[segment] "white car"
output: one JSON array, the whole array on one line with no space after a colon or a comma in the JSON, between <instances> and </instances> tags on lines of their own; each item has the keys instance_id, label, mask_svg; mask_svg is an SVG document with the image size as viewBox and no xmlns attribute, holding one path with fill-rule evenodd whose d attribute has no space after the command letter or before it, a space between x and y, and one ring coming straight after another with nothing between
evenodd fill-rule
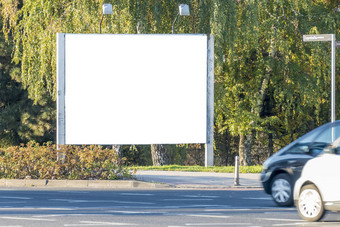
<instances>
[{"instance_id":1,"label":"white car","mask_svg":"<svg viewBox=\"0 0 340 227\"><path fill-rule=\"evenodd\" d=\"M301 176L297 181L294 188L294 201L300 216L307 221L317 221L321 219L326 211L340 211L340 146L339 148L340 138L338 138L333 144L332 146L325 149L323 154L307 162L303 169Z\"/></svg>"}]
</instances>

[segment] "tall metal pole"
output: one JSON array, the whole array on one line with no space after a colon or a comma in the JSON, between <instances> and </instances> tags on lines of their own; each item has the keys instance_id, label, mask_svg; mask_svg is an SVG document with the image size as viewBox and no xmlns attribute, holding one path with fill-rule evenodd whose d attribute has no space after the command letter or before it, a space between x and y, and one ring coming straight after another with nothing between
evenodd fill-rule
<instances>
[{"instance_id":1,"label":"tall metal pole","mask_svg":"<svg viewBox=\"0 0 340 227\"><path fill-rule=\"evenodd\" d=\"M57 136L56 140L57 144L57 149L59 150L60 149L60 145L64 145L65 143L65 88L65 33L58 33L57 36ZM62 162L65 158L65 154L63 153L57 152L57 160L62 160Z\"/></svg>"},{"instance_id":2,"label":"tall metal pole","mask_svg":"<svg viewBox=\"0 0 340 227\"><path fill-rule=\"evenodd\" d=\"M331 122L334 122L336 118L335 115L335 53L336 45L335 34L332 34L331 37Z\"/></svg>"},{"instance_id":3,"label":"tall metal pole","mask_svg":"<svg viewBox=\"0 0 340 227\"><path fill-rule=\"evenodd\" d=\"M214 36L209 34L208 39L208 43L207 64L208 62L207 69L207 141L205 145L205 167L212 166L213 166L214 158L214 150L213 146L214 136L213 130L214 122Z\"/></svg>"},{"instance_id":4,"label":"tall metal pole","mask_svg":"<svg viewBox=\"0 0 340 227\"><path fill-rule=\"evenodd\" d=\"M306 42L326 41L331 41L331 122L334 122L336 118L335 107L335 50L338 45L335 38L335 34L317 34L313 35L303 35L303 41Z\"/></svg>"}]
</instances>

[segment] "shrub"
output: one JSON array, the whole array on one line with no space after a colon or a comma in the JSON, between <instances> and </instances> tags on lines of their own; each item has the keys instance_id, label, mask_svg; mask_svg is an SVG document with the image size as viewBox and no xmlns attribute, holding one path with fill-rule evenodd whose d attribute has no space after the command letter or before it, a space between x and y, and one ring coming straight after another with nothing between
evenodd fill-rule
<instances>
[{"instance_id":1,"label":"shrub","mask_svg":"<svg viewBox=\"0 0 340 227\"><path fill-rule=\"evenodd\" d=\"M25 146L17 146L0 149L0 177L3 178L22 179L28 176L32 179L95 179L106 180L130 178L131 176L128 170L123 167L124 159L120 159L114 150L108 148L104 149L99 146L78 146L62 145L58 151L55 145L49 144L40 145L34 142L30 142Z\"/></svg>"}]
</instances>

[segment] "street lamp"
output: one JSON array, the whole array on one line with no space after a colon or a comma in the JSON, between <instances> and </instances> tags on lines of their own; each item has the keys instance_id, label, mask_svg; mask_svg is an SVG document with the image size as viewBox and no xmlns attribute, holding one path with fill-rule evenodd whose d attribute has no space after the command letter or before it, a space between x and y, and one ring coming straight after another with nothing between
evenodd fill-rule
<instances>
[{"instance_id":1,"label":"street lamp","mask_svg":"<svg viewBox=\"0 0 340 227\"><path fill-rule=\"evenodd\" d=\"M104 15L111 14L113 14L113 11L112 4L104 3L102 6L103 14L102 12L102 17L100 23L99 32L101 35L101 26L103 19Z\"/></svg>"},{"instance_id":2,"label":"street lamp","mask_svg":"<svg viewBox=\"0 0 340 227\"><path fill-rule=\"evenodd\" d=\"M180 4L179 7L179 12L176 16L172 26L172 34L174 34L175 30L175 24L177 20L178 17L181 16L188 16L190 15L189 6L186 4Z\"/></svg>"}]
</instances>

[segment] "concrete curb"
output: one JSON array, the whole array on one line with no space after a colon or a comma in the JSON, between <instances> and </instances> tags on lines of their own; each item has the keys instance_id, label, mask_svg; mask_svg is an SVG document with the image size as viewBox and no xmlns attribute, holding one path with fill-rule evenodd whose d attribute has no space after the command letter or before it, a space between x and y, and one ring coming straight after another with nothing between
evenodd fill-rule
<instances>
[{"instance_id":1,"label":"concrete curb","mask_svg":"<svg viewBox=\"0 0 340 227\"><path fill-rule=\"evenodd\" d=\"M164 184L144 182L133 180L50 180L28 179L0 179L0 187L9 187L13 188L18 187L31 187L54 188L84 188L101 189L99 188L106 189L135 189L139 188L150 189L155 189L168 188L172 186Z\"/></svg>"},{"instance_id":2,"label":"concrete curb","mask_svg":"<svg viewBox=\"0 0 340 227\"><path fill-rule=\"evenodd\" d=\"M261 189L262 191L263 187L262 186L258 186L240 185L236 186L230 185L207 185L189 184L180 184L176 185L169 185L172 187L178 189L203 189L201 190L208 189L224 189L228 190L233 189Z\"/></svg>"}]
</instances>

